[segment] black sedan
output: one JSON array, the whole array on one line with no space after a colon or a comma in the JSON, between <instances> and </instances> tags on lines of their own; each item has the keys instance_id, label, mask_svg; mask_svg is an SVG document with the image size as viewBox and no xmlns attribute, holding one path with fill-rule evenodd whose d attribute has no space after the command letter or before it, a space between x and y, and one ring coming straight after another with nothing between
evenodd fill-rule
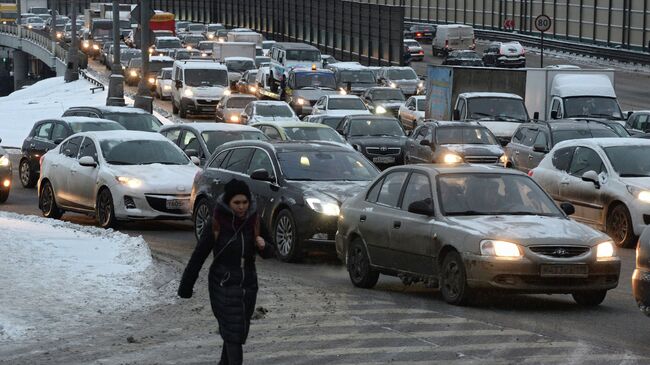
<instances>
[{"instance_id":1,"label":"black sedan","mask_svg":"<svg viewBox=\"0 0 650 365\"><path fill-rule=\"evenodd\" d=\"M392 166L403 164L404 150L407 138L403 129L399 121L395 118L375 115L353 115L348 116L341 120L337 130L356 150L362 153L377 166L382 169Z\"/></svg>"},{"instance_id":2,"label":"black sedan","mask_svg":"<svg viewBox=\"0 0 650 365\"><path fill-rule=\"evenodd\" d=\"M0 203L4 203L8 198L10 191L11 187L12 173L12 165L7 152L0 146ZM0 142L2 141L0 137Z\"/></svg>"},{"instance_id":3,"label":"black sedan","mask_svg":"<svg viewBox=\"0 0 650 365\"><path fill-rule=\"evenodd\" d=\"M468 163L503 164L505 160L504 151L497 140L487 127L483 126L476 122L448 122L437 121L433 122L427 122L416 128L407 141L405 156L405 164L418 163L440 163L449 164Z\"/></svg>"},{"instance_id":4,"label":"black sedan","mask_svg":"<svg viewBox=\"0 0 650 365\"><path fill-rule=\"evenodd\" d=\"M467 66L483 67L484 63L481 57L475 51L471 50L456 50L448 53L441 65Z\"/></svg>"},{"instance_id":5,"label":"black sedan","mask_svg":"<svg viewBox=\"0 0 650 365\"><path fill-rule=\"evenodd\" d=\"M261 215L262 223L269 227L276 245L278 257L283 261L298 261L305 251L316 246L333 246L340 206L344 200L358 193L378 174L378 170L359 153L336 144L324 142L271 142L249 140L226 143L218 148L195 178L191 197L195 235L198 240L209 239L211 232L211 214L218 197L222 194L224 185L234 178L244 180L250 187L256 199L257 209Z\"/></svg>"}]
</instances>

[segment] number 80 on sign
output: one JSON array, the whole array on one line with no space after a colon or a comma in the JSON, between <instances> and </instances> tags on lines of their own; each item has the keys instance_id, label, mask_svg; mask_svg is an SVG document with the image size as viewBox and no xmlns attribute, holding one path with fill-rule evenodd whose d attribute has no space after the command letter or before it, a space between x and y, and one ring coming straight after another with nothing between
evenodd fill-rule
<instances>
[{"instance_id":1,"label":"number 80 on sign","mask_svg":"<svg viewBox=\"0 0 650 365\"><path fill-rule=\"evenodd\" d=\"M550 17L546 15L540 15L535 18L535 19L534 23L537 30L541 32L545 32L549 30L550 29L552 25L552 21Z\"/></svg>"}]
</instances>

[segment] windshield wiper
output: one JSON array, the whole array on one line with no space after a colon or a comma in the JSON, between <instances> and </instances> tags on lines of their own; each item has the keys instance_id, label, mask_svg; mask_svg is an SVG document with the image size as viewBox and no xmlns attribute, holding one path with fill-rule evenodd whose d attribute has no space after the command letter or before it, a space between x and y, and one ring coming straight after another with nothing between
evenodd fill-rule
<instances>
[{"instance_id":1,"label":"windshield wiper","mask_svg":"<svg viewBox=\"0 0 650 365\"><path fill-rule=\"evenodd\" d=\"M487 212L483 212L471 210L467 210L469 211L453 212L447 212L446 215L449 216L461 216L465 215L469 216L476 215L497 215L501 213Z\"/></svg>"},{"instance_id":2,"label":"windshield wiper","mask_svg":"<svg viewBox=\"0 0 650 365\"><path fill-rule=\"evenodd\" d=\"M114 165L133 165L133 163L125 161L112 160L108 160L107 163Z\"/></svg>"},{"instance_id":3,"label":"windshield wiper","mask_svg":"<svg viewBox=\"0 0 650 365\"><path fill-rule=\"evenodd\" d=\"M487 113L477 112L472 112L470 116L470 118L481 117L491 117L493 116Z\"/></svg>"},{"instance_id":4,"label":"windshield wiper","mask_svg":"<svg viewBox=\"0 0 650 365\"><path fill-rule=\"evenodd\" d=\"M627 178L638 177L650 177L650 175L644 174L640 174L628 173L626 174L620 174L619 176L624 178L629 177Z\"/></svg>"},{"instance_id":5,"label":"windshield wiper","mask_svg":"<svg viewBox=\"0 0 650 365\"><path fill-rule=\"evenodd\" d=\"M380 133L382 134L370 134L370 136L398 136L394 134Z\"/></svg>"},{"instance_id":6,"label":"windshield wiper","mask_svg":"<svg viewBox=\"0 0 650 365\"><path fill-rule=\"evenodd\" d=\"M495 115L494 120L501 121L508 121L525 122L525 120L523 119L513 117L503 116L496 116Z\"/></svg>"}]
</instances>

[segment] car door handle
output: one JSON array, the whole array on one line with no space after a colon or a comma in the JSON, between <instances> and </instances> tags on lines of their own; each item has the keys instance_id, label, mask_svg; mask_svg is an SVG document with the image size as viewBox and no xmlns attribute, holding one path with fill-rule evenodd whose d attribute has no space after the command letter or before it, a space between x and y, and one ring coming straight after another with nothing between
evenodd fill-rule
<instances>
[{"instance_id":1,"label":"car door handle","mask_svg":"<svg viewBox=\"0 0 650 365\"><path fill-rule=\"evenodd\" d=\"M393 228L395 229L399 229L401 226L401 221L394 221L393 224Z\"/></svg>"},{"instance_id":2,"label":"car door handle","mask_svg":"<svg viewBox=\"0 0 650 365\"><path fill-rule=\"evenodd\" d=\"M533 159L533 155L531 154L529 154L528 157L531 161Z\"/></svg>"},{"instance_id":3,"label":"car door handle","mask_svg":"<svg viewBox=\"0 0 650 365\"><path fill-rule=\"evenodd\" d=\"M366 215L361 215L359 219L360 221L361 222L365 222L367 218Z\"/></svg>"}]
</instances>

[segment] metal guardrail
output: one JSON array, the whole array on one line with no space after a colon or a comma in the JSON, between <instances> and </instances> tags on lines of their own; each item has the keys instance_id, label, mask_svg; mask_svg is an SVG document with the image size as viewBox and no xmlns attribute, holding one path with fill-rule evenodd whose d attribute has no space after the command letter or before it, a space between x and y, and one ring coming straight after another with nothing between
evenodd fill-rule
<instances>
[{"instance_id":1,"label":"metal guardrail","mask_svg":"<svg viewBox=\"0 0 650 365\"><path fill-rule=\"evenodd\" d=\"M104 91L105 89L105 85L101 82L90 75L86 70L80 69L79 71L79 75L83 78L88 81L95 86L90 89L94 95L95 90L100 90Z\"/></svg>"}]
</instances>

